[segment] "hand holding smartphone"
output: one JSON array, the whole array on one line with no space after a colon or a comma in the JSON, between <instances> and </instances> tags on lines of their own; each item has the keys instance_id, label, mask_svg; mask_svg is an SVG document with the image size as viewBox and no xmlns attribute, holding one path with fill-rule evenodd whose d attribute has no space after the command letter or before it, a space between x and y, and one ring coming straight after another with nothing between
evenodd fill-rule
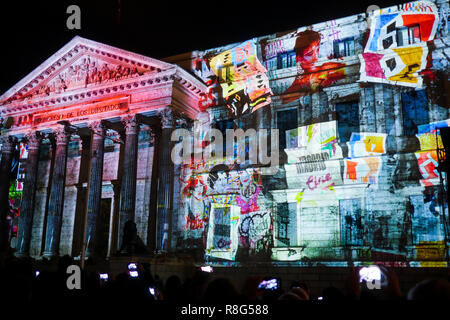
<instances>
[{"instance_id":1,"label":"hand holding smartphone","mask_svg":"<svg viewBox=\"0 0 450 320\"><path fill-rule=\"evenodd\" d=\"M266 279L260 282L258 286L258 290L268 290L273 291L277 290L281 287L280 280L277 278L272 278L270 279Z\"/></svg>"},{"instance_id":2,"label":"hand holding smartphone","mask_svg":"<svg viewBox=\"0 0 450 320\"><path fill-rule=\"evenodd\" d=\"M139 276L138 267L137 269L137 264L135 263L129 263L128 266L128 272L130 276L130 277L135 278L137 278Z\"/></svg>"},{"instance_id":3,"label":"hand holding smartphone","mask_svg":"<svg viewBox=\"0 0 450 320\"><path fill-rule=\"evenodd\" d=\"M360 283L361 282L365 281L367 282L371 282L375 280L377 281L381 281L381 271L379 267L374 265L372 266L364 267L359 270Z\"/></svg>"},{"instance_id":4,"label":"hand holding smartphone","mask_svg":"<svg viewBox=\"0 0 450 320\"><path fill-rule=\"evenodd\" d=\"M364 267L359 270L359 281L360 283L364 282L373 284L379 286L379 288L386 286L388 283L387 271L384 266L383 266L371 265L373 266Z\"/></svg>"}]
</instances>

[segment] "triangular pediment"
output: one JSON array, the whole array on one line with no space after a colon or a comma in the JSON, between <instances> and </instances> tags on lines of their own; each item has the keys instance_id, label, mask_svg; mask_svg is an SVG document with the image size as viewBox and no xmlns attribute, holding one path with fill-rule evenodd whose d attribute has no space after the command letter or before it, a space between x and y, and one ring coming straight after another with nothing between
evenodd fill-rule
<instances>
[{"instance_id":1,"label":"triangular pediment","mask_svg":"<svg viewBox=\"0 0 450 320\"><path fill-rule=\"evenodd\" d=\"M161 72L173 68L177 66L164 62L114 47L76 36L61 49L0 97L0 104L45 98L50 95L58 94L106 84L144 75Z\"/></svg>"}]
</instances>

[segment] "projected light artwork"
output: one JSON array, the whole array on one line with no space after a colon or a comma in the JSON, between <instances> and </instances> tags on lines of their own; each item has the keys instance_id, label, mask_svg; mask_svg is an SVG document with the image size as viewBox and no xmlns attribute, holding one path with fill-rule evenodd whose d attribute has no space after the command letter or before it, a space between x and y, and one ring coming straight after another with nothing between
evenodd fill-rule
<instances>
[{"instance_id":1,"label":"projected light artwork","mask_svg":"<svg viewBox=\"0 0 450 320\"><path fill-rule=\"evenodd\" d=\"M234 43L157 60L82 38L76 37L16 85L0 97L1 115L11 127L2 129L1 183L0 193L10 205L0 213L9 219L9 243L17 252L37 257L69 254L80 256L85 239L88 243L87 256L99 251L104 258L126 250L126 224L149 252L190 254L203 266L228 266L257 261L290 266L343 266L382 263L388 266L417 267L444 267L448 265L449 241L448 182L445 149L450 122L448 1L411 2Z\"/></svg>"},{"instance_id":2,"label":"projected light artwork","mask_svg":"<svg viewBox=\"0 0 450 320\"><path fill-rule=\"evenodd\" d=\"M255 55L255 39L233 47L209 51L196 61L193 71L209 85L209 102L202 110L226 104L234 121L226 128L251 128L254 124L248 114L261 106L272 119L271 127L279 129L281 153L287 155L282 165L282 173L272 179L260 174L264 168L245 169L239 164L186 168L182 175L198 181L201 204L197 214L192 214L192 197L182 195L180 202L181 215L187 221L201 217L203 231L194 230L186 223L182 235L189 247L204 250L205 258L214 260L245 261L245 257L262 256L269 260L310 263L314 261L331 265L341 265L349 260L367 263L376 261L398 266L445 266L445 237L448 220L448 212L444 191L445 172L438 174L438 148L443 148L439 128L449 127L447 106L441 103L438 108L429 104L437 99L426 93L425 86L433 86L433 62L447 75L448 63L437 48L431 49L437 36L448 37L437 6L432 2L419 1L374 11L364 22L356 16L327 22L256 42L260 46L262 66ZM261 100L252 100L253 87L244 85L256 75L261 75ZM222 126L226 121L220 118L213 120ZM257 108L252 108L252 101L261 101ZM445 95L442 85L438 95ZM187 181L182 189L191 184Z\"/></svg>"}]
</instances>

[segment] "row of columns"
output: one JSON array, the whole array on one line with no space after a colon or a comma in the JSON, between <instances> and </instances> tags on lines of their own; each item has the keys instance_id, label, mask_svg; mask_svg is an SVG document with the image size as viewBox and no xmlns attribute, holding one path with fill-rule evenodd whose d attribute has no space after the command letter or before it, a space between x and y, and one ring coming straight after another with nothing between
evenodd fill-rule
<instances>
[{"instance_id":1,"label":"row of columns","mask_svg":"<svg viewBox=\"0 0 450 320\"><path fill-rule=\"evenodd\" d=\"M173 115L170 108L166 108L160 113L161 121L161 128L151 128L157 133L158 145L162 147L154 152L158 165L158 173L156 186L158 190L151 192L157 196L150 201L157 201L156 212L151 212L149 216L151 227L157 234L150 235L155 239L149 239L153 249L157 251L170 251L170 232L173 192L173 164L170 158L171 152L171 134L174 126ZM64 205L64 198L68 144L73 133L67 126L53 131L56 142L54 152L54 162L51 179L43 256L50 258L58 255L61 234L62 216ZM94 256L98 254L96 244L102 188L102 182L104 155L104 143L107 126L105 121L97 121L89 124L91 157L89 163L89 173L87 203L87 212L85 240L85 251L88 256ZM118 177L121 181L119 206L118 237L118 249L121 245L124 224L129 220L134 221L136 192L139 122L135 116L127 116L122 119L124 131L124 157L122 170ZM16 254L24 257L29 254L34 207L39 156L39 148L44 135L38 132L33 132L25 136L28 144L28 157L25 162L26 172L21 207L21 215L19 221ZM7 206L11 168L11 163L16 142L13 137L3 137L2 154L0 166L0 205L0 228L0 245L3 252L7 243L6 224Z\"/></svg>"},{"instance_id":2,"label":"row of columns","mask_svg":"<svg viewBox=\"0 0 450 320\"><path fill-rule=\"evenodd\" d=\"M9 206L9 192L11 173L11 168L16 142L14 137L2 136L2 152L0 166L0 251L2 252L7 249L8 241L8 235L9 225L6 219L8 214Z\"/></svg>"}]
</instances>

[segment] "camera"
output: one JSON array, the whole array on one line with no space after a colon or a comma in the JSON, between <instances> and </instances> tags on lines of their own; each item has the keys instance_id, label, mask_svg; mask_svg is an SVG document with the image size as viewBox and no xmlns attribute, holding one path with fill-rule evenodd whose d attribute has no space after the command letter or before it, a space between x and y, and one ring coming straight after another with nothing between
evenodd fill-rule
<instances>
[{"instance_id":1,"label":"camera","mask_svg":"<svg viewBox=\"0 0 450 320\"><path fill-rule=\"evenodd\" d=\"M262 280L258 286L258 290L272 290L270 291L278 290L280 287L280 280L276 278L272 278L270 279Z\"/></svg>"}]
</instances>

